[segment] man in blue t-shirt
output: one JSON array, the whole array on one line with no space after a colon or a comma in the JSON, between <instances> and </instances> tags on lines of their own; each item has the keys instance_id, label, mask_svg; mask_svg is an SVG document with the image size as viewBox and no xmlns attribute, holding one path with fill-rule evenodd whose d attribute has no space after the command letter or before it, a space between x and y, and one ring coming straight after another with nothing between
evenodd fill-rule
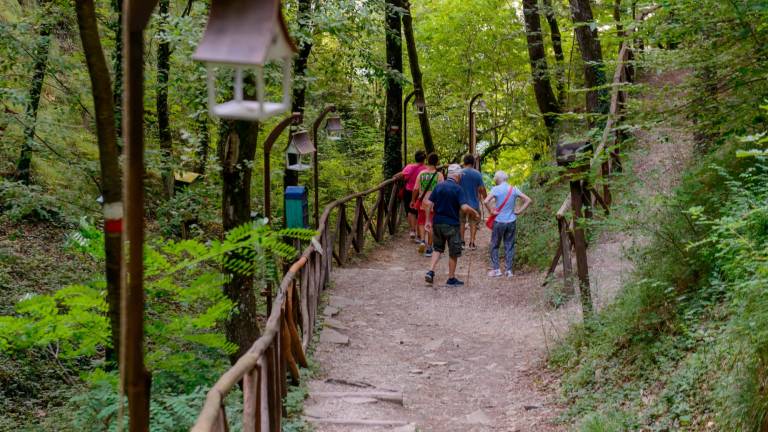
<instances>
[{"instance_id":1,"label":"man in blue t-shirt","mask_svg":"<svg viewBox=\"0 0 768 432\"><path fill-rule=\"evenodd\" d=\"M475 159L473 155L468 154L463 157L463 170L460 183L469 205L480 215L480 202L484 200L487 194L482 175L479 171L474 168L475 164ZM462 246L465 246L465 237L467 225L469 225L470 231L470 239L468 247L471 250L476 250L476 246L475 241L477 232L481 219L480 217L472 217L470 213L462 213L461 222L461 234Z\"/></svg>"},{"instance_id":2,"label":"man in blue t-shirt","mask_svg":"<svg viewBox=\"0 0 768 432\"><path fill-rule=\"evenodd\" d=\"M491 214L496 215L493 226L491 239L490 254L492 268L487 275L499 278L502 274L499 263L499 248L502 241L504 242L505 252L506 275L508 278L513 276L513 261L515 250L516 220L518 215L524 212L533 201L517 188L507 183L508 175L503 171L496 171L494 178L496 185L491 190L484 203ZM519 197L523 202L520 208L516 211L516 201ZM496 201L493 207L491 201Z\"/></svg>"},{"instance_id":3,"label":"man in blue t-shirt","mask_svg":"<svg viewBox=\"0 0 768 432\"><path fill-rule=\"evenodd\" d=\"M461 256L460 218L462 212L467 212L479 218L479 213L469 205L468 201L460 185L462 174L462 168L457 164L452 164L448 167L447 180L438 184L424 201L426 205L426 219L425 230L433 234L433 251L430 270L425 274L425 279L428 283L432 283L434 279L436 266L440 257L444 253L447 242L449 252L449 277L447 281L447 286L460 286L465 283L455 277L458 257ZM430 219L431 213L434 213L434 218Z\"/></svg>"}]
</instances>

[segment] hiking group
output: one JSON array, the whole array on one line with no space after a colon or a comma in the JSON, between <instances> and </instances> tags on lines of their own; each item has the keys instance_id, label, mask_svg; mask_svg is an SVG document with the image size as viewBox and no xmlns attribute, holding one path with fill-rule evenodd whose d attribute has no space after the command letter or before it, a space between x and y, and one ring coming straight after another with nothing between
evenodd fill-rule
<instances>
[{"instance_id":1,"label":"hiking group","mask_svg":"<svg viewBox=\"0 0 768 432\"><path fill-rule=\"evenodd\" d=\"M455 274L458 260L464 249L476 250L477 233L482 221L481 203L490 215L485 224L491 231L489 277L512 277L515 246L516 222L517 216L524 212L532 202L530 198L508 182L508 175L503 171L496 171L493 180L495 184L488 193L481 173L475 167L475 158L471 154L463 157L463 166L456 164L448 165L444 176L439 165L439 157L433 153L428 155L420 149L415 154L415 163L409 164L401 171L405 181L405 201L411 239L418 244L418 253L431 258L430 266L425 276L426 282L433 283L438 262L447 247L449 257L447 286L460 286L464 284ZM505 273L500 270L499 249L504 243ZM465 242L467 227L469 231L469 242Z\"/></svg>"}]
</instances>

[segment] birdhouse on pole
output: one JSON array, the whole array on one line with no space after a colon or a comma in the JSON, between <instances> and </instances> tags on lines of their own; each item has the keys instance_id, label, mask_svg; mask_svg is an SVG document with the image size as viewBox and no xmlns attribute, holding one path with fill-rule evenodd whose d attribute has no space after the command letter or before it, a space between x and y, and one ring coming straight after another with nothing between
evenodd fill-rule
<instances>
[{"instance_id":1,"label":"birdhouse on pole","mask_svg":"<svg viewBox=\"0 0 768 432\"><path fill-rule=\"evenodd\" d=\"M333 114L327 118L325 129L328 139L332 141L338 141L342 139L343 130L344 131L340 116Z\"/></svg>"},{"instance_id":2,"label":"birdhouse on pole","mask_svg":"<svg viewBox=\"0 0 768 432\"><path fill-rule=\"evenodd\" d=\"M305 171L312 167L311 165L303 162L303 156L314 153L316 150L311 140L307 131L301 130L293 133L286 152L287 163L286 169L294 171ZM296 159L296 163L292 164L290 162L290 155L295 155Z\"/></svg>"},{"instance_id":3,"label":"birdhouse on pole","mask_svg":"<svg viewBox=\"0 0 768 432\"><path fill-rule=\"evenodd\" d=\"M424 97L422 93L417 91L413 105L418 115L421 115L425 113L426 109L426 102Z\"/></svg>"},{"instance_id":4,"label":"birdhouse on pole","mask_svg":"<svg viewBox=\"0 0 768 432\"><path fill-rule=\"evenodd\" d=\"M287 111L290 107L291 97L291 79L292 58L297 49L289 34L282 14L280 0L212 0L208 23L204 34L194 54L192 59L206 63L209 111L212 116L227 119L260 121ZM282 100L278 102L266 102L264 67L271 62L282 63ZM217 66L234 70L233 100L217 104L216 71ZM244 71L254 70L256 77L256 100L245 100L243 88Z\"/></svg>"}]
</instances>

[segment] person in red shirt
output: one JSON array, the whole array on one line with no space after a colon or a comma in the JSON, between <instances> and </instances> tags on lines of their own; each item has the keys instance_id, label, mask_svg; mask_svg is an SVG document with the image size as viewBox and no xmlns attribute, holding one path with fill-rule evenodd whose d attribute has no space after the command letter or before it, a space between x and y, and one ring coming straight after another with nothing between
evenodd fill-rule
<instances>
[{"instance_id":1,"label":"person in red shirt","mask_svg":"<svg viewBox=\"0 0 768 432\"><path fill-rule=\"evenodd\" d=\"M417 236L417 221L418 209L412 208L411 203L413 200L413 191L420 173L426 168L424 163L426 159L426 154L422 149L415 152L415 162L407 165L402 172L405 182L405 190L403 200L405 204L408 223L410 228L410 238L417 242L421 242L421 236Z\"/></svg>"}]
</instances>

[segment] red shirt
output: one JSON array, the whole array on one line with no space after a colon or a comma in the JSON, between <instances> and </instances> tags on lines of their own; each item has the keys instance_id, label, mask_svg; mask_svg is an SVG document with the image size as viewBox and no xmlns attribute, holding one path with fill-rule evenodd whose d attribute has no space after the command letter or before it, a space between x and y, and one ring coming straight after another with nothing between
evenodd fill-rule
<instances>
[{"instance_id":1,"label":"red shirt","mask_svg":"<svg viewBox=\"0 0 768 432\"><path fill-rule=\"evenodd\" d=\"M403 169L402 173L406 181L406 190L413 191L420 173L426 169L425 164L421 163L410 163Z\"/></svg>"}]
</instances>

